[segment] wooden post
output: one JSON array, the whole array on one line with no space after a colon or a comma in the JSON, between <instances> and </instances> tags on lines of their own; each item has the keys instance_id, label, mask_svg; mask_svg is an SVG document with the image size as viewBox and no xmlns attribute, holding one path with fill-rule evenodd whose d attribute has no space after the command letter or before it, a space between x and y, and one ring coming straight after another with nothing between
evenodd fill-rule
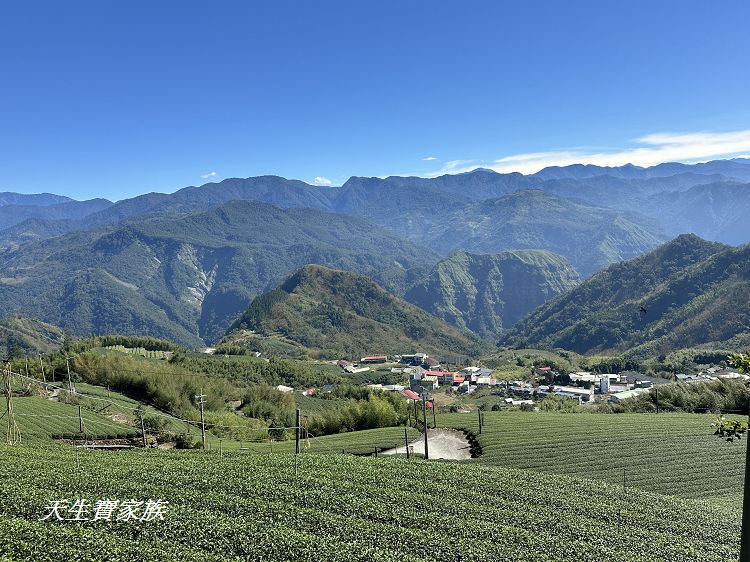
<instances>
[{"instance_id":1,"label":"wooden post","mask_svg":"<svg viewBox=\"0 0 750 562\"><path fill-rule=\"evenodd\" d=\"M140 420L142 433L142 437L143 447L146 448L147 446L147 441L146 437L144 419L142 411L140 415Z\"/></svg>"},{"instance_id":2,"label":"wooden post","mask_svg":"<svg viewBox=\"0 0 750 562\"><path fill-rule=\"evenodd\" d=\"M81 407L79 404L78 408L79 424L79 431L80 433L84 433L84 425L82 415Z\"/></svg>"},{"instance_id":3,"label":"wooden post","mask_svg":"<svg viewBox=\"0 0 750 562\"><path fill-rule=\"evenodd\" d=\"M406 426L405 425L404 430L405 448L407 460L409 459L409 453L408 432L408 427Z\"/></svg>"},{"instance_id":4,"label":"wooden post","mask_svg":"<svg viewBox=\"0 0 750 562\"><path fill-rule=\"evenodd\" d=\"M73 393L73 388L71 378L69 362L69 356L68 358L66 354L66 362L67 372L69 391L71 393Z\"/></svg>"},{"instance_id":5,"label":"wooden post","mask_svg":"<svg viewBox=\"0 0 750 562\"><path fill-rule=\"evenodd\" d=\"M296 455L300 453L300 409L296 409L295 436L295 453Z\"/></svg>"},{"instance_id":6,"label":"wooden post","mask_svg":"<svg viewBox=\"0 0 750 562\"><path fill-rule=\"evenodd\" d=\"M46 386L46 378L42 356L43 355L39 354L39 358L41 370L42 377L45 384Z\"/></svg>"},{"instance_id":7,"label":"wooden post","mask_svg":"<svg viewBox=\"0 0 750 562\"><path fill-rule=\"evenodd\" d=\"M746 459L744 479L743 504L741 534L740 557L740 562L746 562L750 561L750 446L746 445ZM748 421L750 424L750 415Z\"/></svg>"},{"instance_id":8,"label":"wooden post","mask_svg":"<svg viewBox=\"0 0 750 562\"><path fill-rule=\"evenodd\" d=\"M196 396L200 409L200 417L202 440L202 446L203 450L206 450L206 441L205 428L204 413L205 395L202 394L202 388L201 390L201 394Z\"/></svg>"},{"instance_id":9,"label":"wooden post","mask_svg":"<svg viewBox=\"0 0 750 562\"><path fill-rule=\"evenodd\" d=\"M422 395L423 425L424 423L424 453L425 459L429 459L428 442L428 431L426 417L426 404L425 395Z\"/></svg>"}]
</instances>

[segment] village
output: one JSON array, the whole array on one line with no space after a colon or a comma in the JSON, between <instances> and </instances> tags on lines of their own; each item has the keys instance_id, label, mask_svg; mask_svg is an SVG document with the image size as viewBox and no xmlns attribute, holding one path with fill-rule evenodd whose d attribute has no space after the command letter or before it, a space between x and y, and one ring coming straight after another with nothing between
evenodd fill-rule
<instances>
[{"instance_id":1,"label":"village","mask_svg":"<svg viewBox=\"0 0 750 562\"><path fill-rule=\"evenodd\" d=\"M391 356L377 354L361 357L357 362L344 359L331 361L345 373L353 375L370 372L380 372L402 375L401 384L373 383L366 385L374 390L400 393L407 399L421 399L437 392L465 396L477 393L503 396L504 405L526 409L534 409L546 396L559 396L569 398L578 405L585 406L605 402L616 404L650 391L655 386L672 382L690 384L722 379L738 379L750 380L750 376L726 368L710 367L696 374L676 373L673 380L649 376L636 371L624 371L617 373L599 373L584 371L568 373L560 373L548 366L530 366L528 376L521 379L509 380L497 376L493 369L477 366L459 367L452 371L442 365L454 364L434 358L422 352ZM326 385L320 389L308 388L298 391L307 396L312 396L319 392L327 393L332 391L332 385ZM276 389L283 392L294 392L293 388L279 384Z\"/></svg>"}]
</instances>

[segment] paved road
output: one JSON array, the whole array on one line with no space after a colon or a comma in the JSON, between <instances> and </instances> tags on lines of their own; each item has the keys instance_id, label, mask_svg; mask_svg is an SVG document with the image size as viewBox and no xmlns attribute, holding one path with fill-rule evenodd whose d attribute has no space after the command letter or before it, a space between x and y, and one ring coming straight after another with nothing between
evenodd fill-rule
<instances>
[{"instance_id":1,"label":"paved road","mask_svg":"<svg viewBox=\"0 0 750 562\"><path fill-rule=\"evenodd\" d=\"M471 458L469 442L463 433L458 431L442 429L428 429L428 446L430 459L439 459L462 460ZM424 454L424 439L421 435L419 438L409 444L415 453ZM405 447L402 446L397 448L384 451L380 454L386 455L399 454L405 454Z\"/></svg>"}]
</instances>

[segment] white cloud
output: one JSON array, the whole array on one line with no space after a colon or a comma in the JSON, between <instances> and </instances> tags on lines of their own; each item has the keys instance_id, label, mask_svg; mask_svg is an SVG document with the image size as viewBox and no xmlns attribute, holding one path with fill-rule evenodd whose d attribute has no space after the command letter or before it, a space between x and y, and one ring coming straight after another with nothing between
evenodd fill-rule
<instances>
[{"instance_id":1,"label":"white cloud","mask_svg":"<svg viewBox=\"0 0 750 562\"><path fill-rule=\"evenodd\" d=\"M649 134L633 140L634 147L611 151L598 151L579 149L567 149L511 155L499 158L489 165L483 164L480 166L503 173L512 172L533 173L549 166L564 166L574 164L592 164L602 166L620 166L628 163L645 167L665 162L688 162L692 163L723 158L734 157L750 151L750 130L726 132L660 133ZM478 160L455 160L445 164L441 169L429 175L433 176L466 172L480 167Z\"/></svg>"},{"instance_id":2,"label":"white cloud","mask_svg":"<svg viewBox=\"0 0 750 562\"><path fill-rule=\"evenodd\" d=\"M421 159L424 161L433 161L438 160L438 158L433 156L429 156Z\"/></svg>"},{"instance_id":3,"label":"white cloud","mask_svg":"<svg viewBox=\"0 0 750 562\"><path fill-rule=\"evenodd\" d=\"M320 176L316 176L313 181L313 184L319 186L330 186L332 185L332 181L330 179Z\"/></svg>"},{"instance_id":4,"label":"white cloud","mask_svg":"<svg viewBox=\"0 0 750 562\"><path fill-rule=\"evenodd\" d=\"M212 171L202 175L201 176L202 179L207 179L212 178L217 176L217 172L213 171Z\"/></svg>"}]
</instances>

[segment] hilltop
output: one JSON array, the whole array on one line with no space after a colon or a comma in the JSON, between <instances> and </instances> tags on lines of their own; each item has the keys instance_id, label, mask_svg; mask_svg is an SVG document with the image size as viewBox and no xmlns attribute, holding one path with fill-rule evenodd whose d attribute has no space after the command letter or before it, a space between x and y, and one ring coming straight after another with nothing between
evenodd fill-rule
<instances>
[{"instance_id":1,"label":"hilltop","mask_svg":"<svg viewBox=\"0 0 750 562\"><path fill-rule=\"evenodd\" d=\"M359 357L376 353L391 355L419 350L436 355L452 354L481 355L489 346L471 334L465 333L390 293L365 276L308 264L292 275L277 289L255 299L233 327L235 334L229 334L229 340L237 341L238 330L250 330L261 336L275 336L309 350L311 354L328 358L347 357Z\"/></svg>"},{"instance_id":2,"label":"hilltop","mask_svg":"<svg viewBox=\"0 0 750 562\"><path fill-rule=\"evenodd\" d=\"M528 313L552 298L576 286L580 281L579 276L566 259L550 252L539 250L521 250L494 254L475 254L459 251L440 261L425 279L406 292L405 299L438 317L462 329L470 330L486 338L497 339L504 330L510 327Z\"/></svg>"}]
</instances>

